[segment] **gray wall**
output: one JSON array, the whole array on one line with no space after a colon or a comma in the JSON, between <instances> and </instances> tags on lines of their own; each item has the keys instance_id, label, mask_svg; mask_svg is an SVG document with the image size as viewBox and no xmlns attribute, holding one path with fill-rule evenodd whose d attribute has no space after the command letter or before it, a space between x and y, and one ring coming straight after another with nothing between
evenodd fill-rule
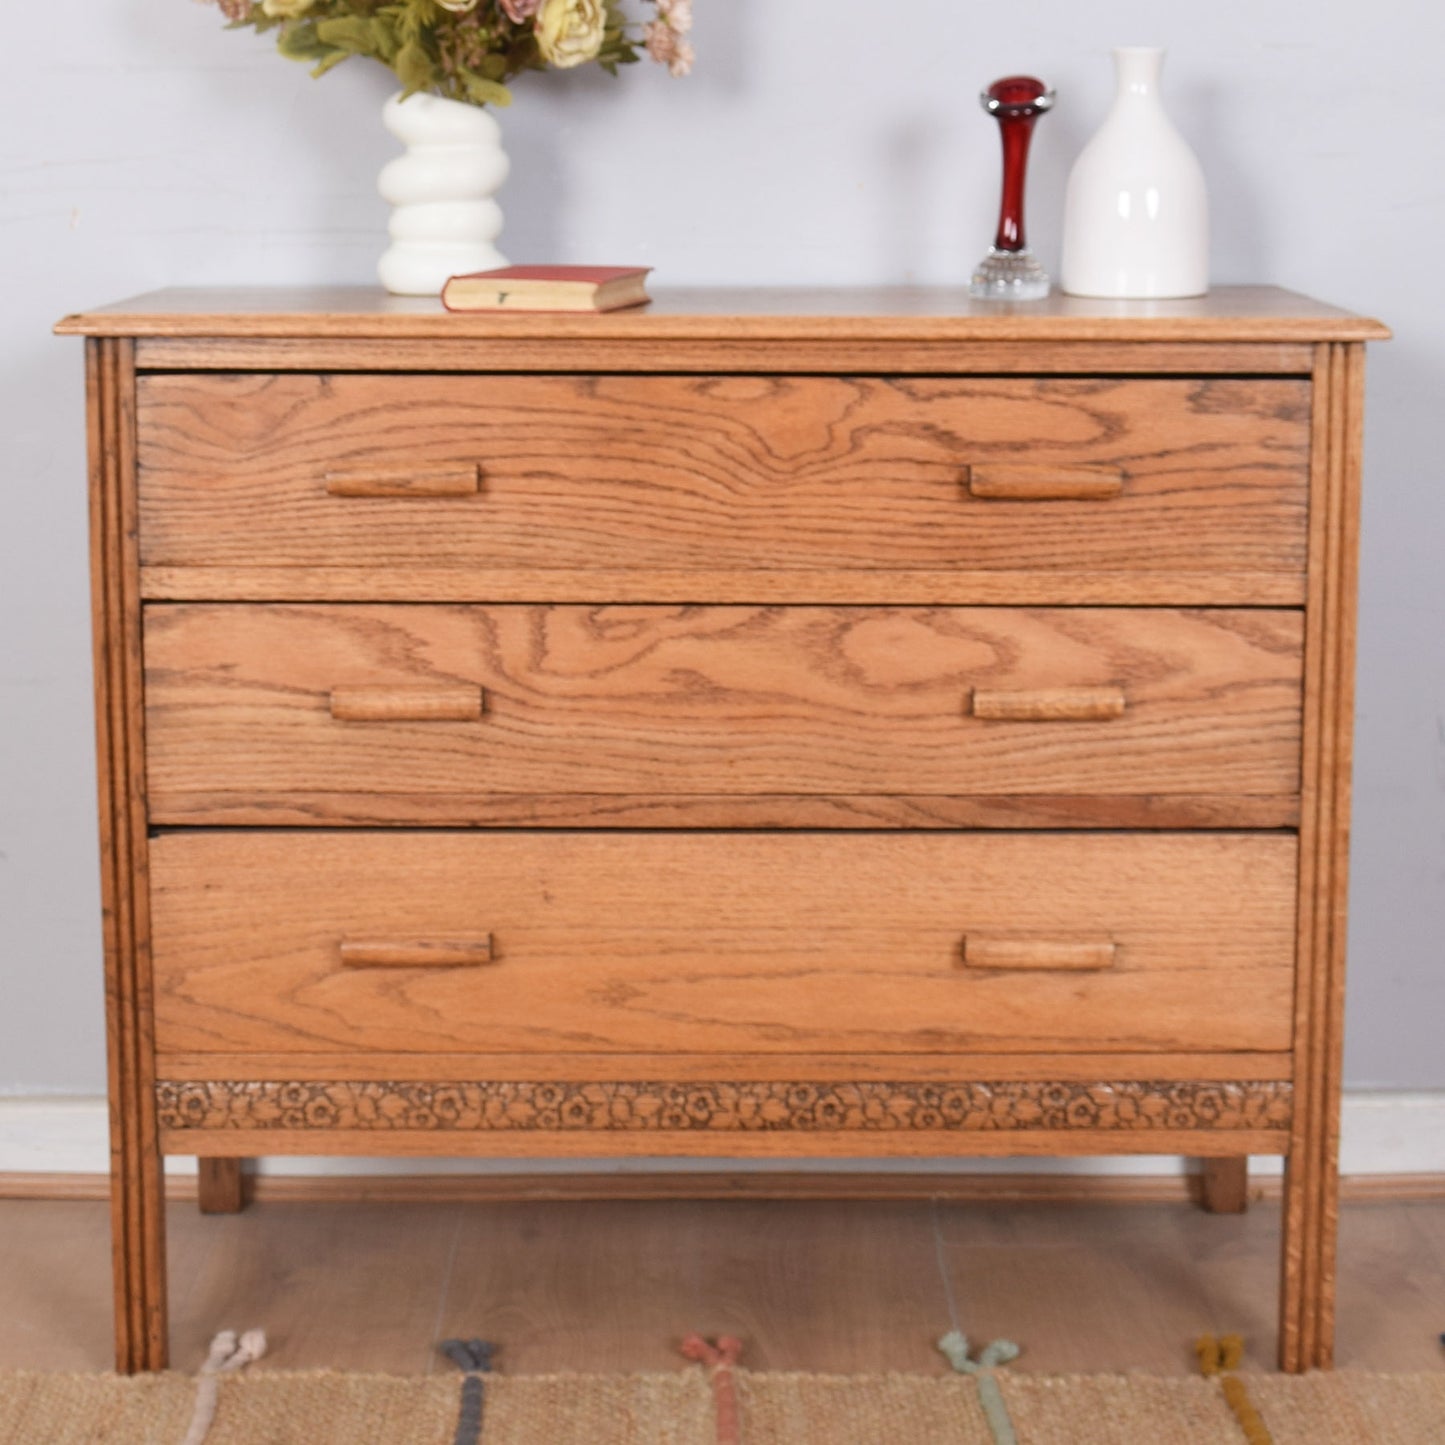
<instances>
[{"instance_id":1,"label":"gray wall","mask_svg":"<svg viewBox=\"0 0 1445 1445\"><path fill-rule=\"evenodd\" d=\"M697 0L699 69L683 83L643 66L614 82L598 73L529 78L503 121L514 161L503 244L514 259L651 261L660 283L959 282L988 240L996 182L996 141L973 99L981 83L1019 68L1044 74L1062 97L1039 131L1030 229L1045 259L1053 262L1066 167L1107 104L1110 44L1166 43L1170 109L1200 151L1213 188L1217 280L1280 283L1386 319L1398 338L1371 353L1363 581L1348 1081L1358 1086L1445 1087L1440 1025L1445 1008L1445 504L1438 419L1445 388L1445 293L1436 243L1445 230L1445 102L1438 72L1445 22L1439 0L1282 0L1246 6L1161 6L1157 0L915 0L905 7L852 0ZM46 335L60 314L164 285L369 280L385 222L373 175L392 149L376 113L389 78L355 61L317 84L254 36L222 32L216 11L181 0L53 0L6 15L10 66L0 107L0 275L6 278L0 347L3 645L0 649L0 1092L100 1092L104 1083L90 719L81 346Z\"/></svg>"}]
</instances>

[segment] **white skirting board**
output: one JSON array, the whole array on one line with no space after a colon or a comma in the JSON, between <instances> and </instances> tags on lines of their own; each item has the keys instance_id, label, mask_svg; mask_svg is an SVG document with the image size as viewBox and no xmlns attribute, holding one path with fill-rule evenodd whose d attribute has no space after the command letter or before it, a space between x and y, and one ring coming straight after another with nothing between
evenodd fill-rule
<instances>
[{"instance_id":1,"label":"white skirting board","mask_svg":"<svg viewBox=\"0 0 1445 1445\"><path fill-rule=\"evenodd\" d=\"M869 1173L979 1173L1161 1176L1184 1173L1192 1163L1171 1155L1061 1159L1007 1158L997 1159L753 1161L651 1159L606 1160L396 1159L305 1157L266 1158L257 1164L259 1174L279 1176L394 1176L447 1174L650 1173L715 1169L733 1173L769 1171L835 1173L866 1169ZM1445 1175L1445 1092L1347 1091L1343 1102L1341 1166L1344 1175ZM0 1099L0 1174L105 1174L109 1167L106 1105L100 1098L9 1097ZM1258 1177L1281 1173L1281 1159L1263 1156L1251 1164ZM195 1159L179 1156L167 1160L168 1173L195 1173Z\"/></svg>"}]
</instances>

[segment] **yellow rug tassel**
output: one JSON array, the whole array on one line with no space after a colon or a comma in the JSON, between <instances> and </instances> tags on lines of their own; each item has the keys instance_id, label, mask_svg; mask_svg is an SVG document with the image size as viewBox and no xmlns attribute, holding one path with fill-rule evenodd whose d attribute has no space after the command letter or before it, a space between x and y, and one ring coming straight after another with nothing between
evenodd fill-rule
<instances>
[{"instance_id":1,"label":"yellow rug tassel","mask_svg":"<svg viewBox=\"0 0 1445 1445\"><path fill-rule=\"evenodd\" d=\"M1273 1438L1250 1398L1243 1380L1233 1372L1243 1360L1244 1342L1239 1334L1230 1334L1217 1338L1210 1335L1202 1336L1196 1341L1195 1348L1202 1374L1207 1378L1219 1377L1222 1391L1249 1445L1274 1445Z\"/></svg>"}]
</instances>

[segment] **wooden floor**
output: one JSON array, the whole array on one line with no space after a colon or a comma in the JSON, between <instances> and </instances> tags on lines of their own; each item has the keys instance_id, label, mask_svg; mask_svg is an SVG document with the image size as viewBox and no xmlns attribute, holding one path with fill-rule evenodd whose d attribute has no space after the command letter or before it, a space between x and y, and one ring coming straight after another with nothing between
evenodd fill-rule
<instances>
[{"instance_id":1,"label":"wooden floor","mask_svg":"<svg viewBox=\"0 0 1445 1445\"><path fill-rule=\"evenodd\" d=\"M1246 1216L1209 1216L1187 1205L669 1202L525 1204L259 1203L240 1216L201 1218L193 1205L172 1204L170 1230L174 1365L195 1370L213 1333L224 1327L267 1329L275 1367L325 1366L404 1373L433 1369L432 1342L451 1334L482 1335L501 1342L508 1371L671 1369L678 1364L671 1345L687 1329L740 1334L754 1368L841 1371L941 1369L929 1342L952 1324L981 1341L1005 1334L1025 1347L1020 1366L1039 1371L1148 1370L1175 1373L1191 1370L1190 1340L1203 1331L1245 1333L1255 1367L1272 1366L1279 1206L1256 1204ZM103 1370L111 1365L107 1209L103 1204L12 1201L0 1202L0 1366ZM1343 1217L1339 1364L1394 1370L1436 1369L1445 1364L1445 1204L1349 1204Z\"/></svg>"}]
</instances>

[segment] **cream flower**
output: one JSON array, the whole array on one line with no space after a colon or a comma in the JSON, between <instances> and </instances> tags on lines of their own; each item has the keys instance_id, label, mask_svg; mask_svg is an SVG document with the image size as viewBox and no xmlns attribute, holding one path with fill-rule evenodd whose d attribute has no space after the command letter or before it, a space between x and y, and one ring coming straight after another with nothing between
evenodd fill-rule
<instances>
[{"instance_id":1,"label":"cream flower","mask_svg":"<svg viewBox=\"0 0 1445 1445\"><path fill-rule=\"evenodd\" d=\"M262 0L262 10L267 16L275 18L292 18L302 15L310 9L315 0Z\"/></svg>"},{"instance_id":2,"label":"cream flower","mask_svg":"<svg viewBox=\"0 0 1445 1445\"><path fill-rule=\"evenodd\" d=\"M603 0L543 0L537 15L535 33L542 58L549 64L558 68L570 68L584 64L596 58L603 44L606 21L606 12Z\"/></svg>"}]
</instances>

